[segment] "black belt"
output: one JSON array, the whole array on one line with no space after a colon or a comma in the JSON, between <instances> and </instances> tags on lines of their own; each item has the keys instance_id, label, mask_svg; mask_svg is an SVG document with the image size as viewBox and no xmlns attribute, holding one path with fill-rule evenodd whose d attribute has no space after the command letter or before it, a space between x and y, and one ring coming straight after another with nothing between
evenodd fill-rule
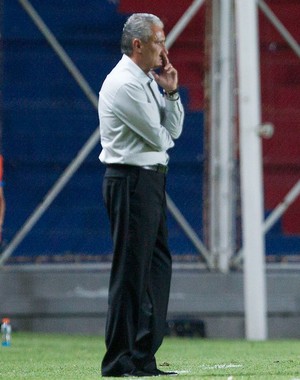
<instances>
[{"instance_id":1,"label":"black belt","mask_svg":"<svg viewBox=\"0 0 300 380\"><path fill-rule=\"evenodd\" d=\"M159 164L155 165L150 165L142 166L143 169L150 170L160 173L165 174L167 174L168 170L168 166L163 165Z\"/></svg>"},{"instance_id":2,"label":"black belt","mask_svg":"<svg viewBox=\"0 0 300 380\"><path fill-rule=\"evenodd\" d=\"M168 166L162 165L163 164L151 165L139 166L124 164L107 164L107 167L114 168L124 169L131 170L143 169L148 170L154 171L158 173L167 174L168 170Z\"/></svg>"}]
</instances>

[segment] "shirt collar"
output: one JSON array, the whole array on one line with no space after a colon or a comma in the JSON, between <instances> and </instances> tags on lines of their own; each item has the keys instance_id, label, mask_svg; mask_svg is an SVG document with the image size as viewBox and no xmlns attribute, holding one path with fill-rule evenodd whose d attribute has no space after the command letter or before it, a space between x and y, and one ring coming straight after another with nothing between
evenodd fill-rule
<instances>
[{"instance_id":1,"label":"shirt collar","mask_svg":"<svg viewBox=\"0 0 300 380\"><path fill-rule=\"evenodd\" d=\"M121 60L123 64L127 66L127 67L137 78L141 80L145 83L152 82L153 78L153 77L150 71L148 74L148 75L135 63L131 60L131 58L124 54L123 55Z\"/></svg>"}]
</instances>

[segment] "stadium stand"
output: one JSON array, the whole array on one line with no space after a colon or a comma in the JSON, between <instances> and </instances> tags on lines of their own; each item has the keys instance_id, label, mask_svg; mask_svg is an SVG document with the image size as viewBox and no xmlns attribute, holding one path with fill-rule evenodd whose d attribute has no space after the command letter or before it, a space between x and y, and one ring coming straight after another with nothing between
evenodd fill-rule
<instances>
[{"instance_id":1,"label":"stadium stand","mask_svg":"<svg viewBox=\"0 0 300 380\"><path fill-rule=\"evenodd\" d=\"M7 211L4 237L8 242L12 238L95 129L98 123L97 113L17 1L4 2L3 44L4 48L3 114L4 121L3 144L6 161L6 193ZM111 248L106 214L102 204L101 187L103 168L98 161L100 146L92 151L88 158L45 214L13 254L10 262L45 261L104 260L109 256ZM71 8L69 1L57 0L43 2L32 0L33 5L78 67L96 93L106 75L120 57L119 40L122 26L128 13L142 11L157 13L165 22L168 32L186 9L186 2L176 2L169 0L159 3L144 1L122 0L119 5L112 1L76 0ZM299 124L299 106L300 72L298 60L265 17L261 15L261 54L263 119L275 123L276 132L273 139L264 142L264 161L266 214L270 213L299 177L300 163ZM202 220L204 167L203 112L204 19L205 11L204 6L172 48L170 53L181 75L181 92L187 112L184 133L171 154L171 159L168 191L194 229L202 236L203 232ZM267 255L277 255L300 254L300 202L299 198L267 235ZM296 39L300 39L298 24L300 5L298 1L268 1L284 24L288 25ZM170 243L175 256L182 257L189 255L197 257L196 251L175 222L170 217Z\"/></svg>"}]
</instances>

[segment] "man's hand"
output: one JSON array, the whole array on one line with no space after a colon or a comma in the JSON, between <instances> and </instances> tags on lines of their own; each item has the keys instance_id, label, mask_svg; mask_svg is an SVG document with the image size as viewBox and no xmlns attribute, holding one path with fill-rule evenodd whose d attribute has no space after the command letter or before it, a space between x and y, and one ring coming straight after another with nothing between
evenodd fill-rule
<instances>
[{"instance_id":1,"label":"man's hand","mask_svg":"<svg viewBox=\"0 0 300 380\"><path fill-rule=\"evenodd\" d=\"M158 84L161 87L167 92L175 91L178 87L178 74L177 70L173 67L165 53L162 53L162 58L163 64L161 68L159 73L156 73L156 72L152 70L151 72L155 80Z\"/></svg>"}]
</instances>

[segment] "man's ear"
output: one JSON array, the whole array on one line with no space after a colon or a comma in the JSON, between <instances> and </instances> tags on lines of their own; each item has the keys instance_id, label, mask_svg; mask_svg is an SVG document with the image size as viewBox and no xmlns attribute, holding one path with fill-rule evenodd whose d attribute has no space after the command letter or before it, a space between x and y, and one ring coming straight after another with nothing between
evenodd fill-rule
<instances>
[{"instance_id":1,"label":"man's ear","mask_svg":"<svg viewBox=\"0 0 300 380\"><path fill-rule=\"evenodd\" d=\"M133 47L133 50L137 52L140 52L141 48L141 43L140 39L136 38L132 40L134 41L132 43Z\"/></svg>"}]
</instances>

